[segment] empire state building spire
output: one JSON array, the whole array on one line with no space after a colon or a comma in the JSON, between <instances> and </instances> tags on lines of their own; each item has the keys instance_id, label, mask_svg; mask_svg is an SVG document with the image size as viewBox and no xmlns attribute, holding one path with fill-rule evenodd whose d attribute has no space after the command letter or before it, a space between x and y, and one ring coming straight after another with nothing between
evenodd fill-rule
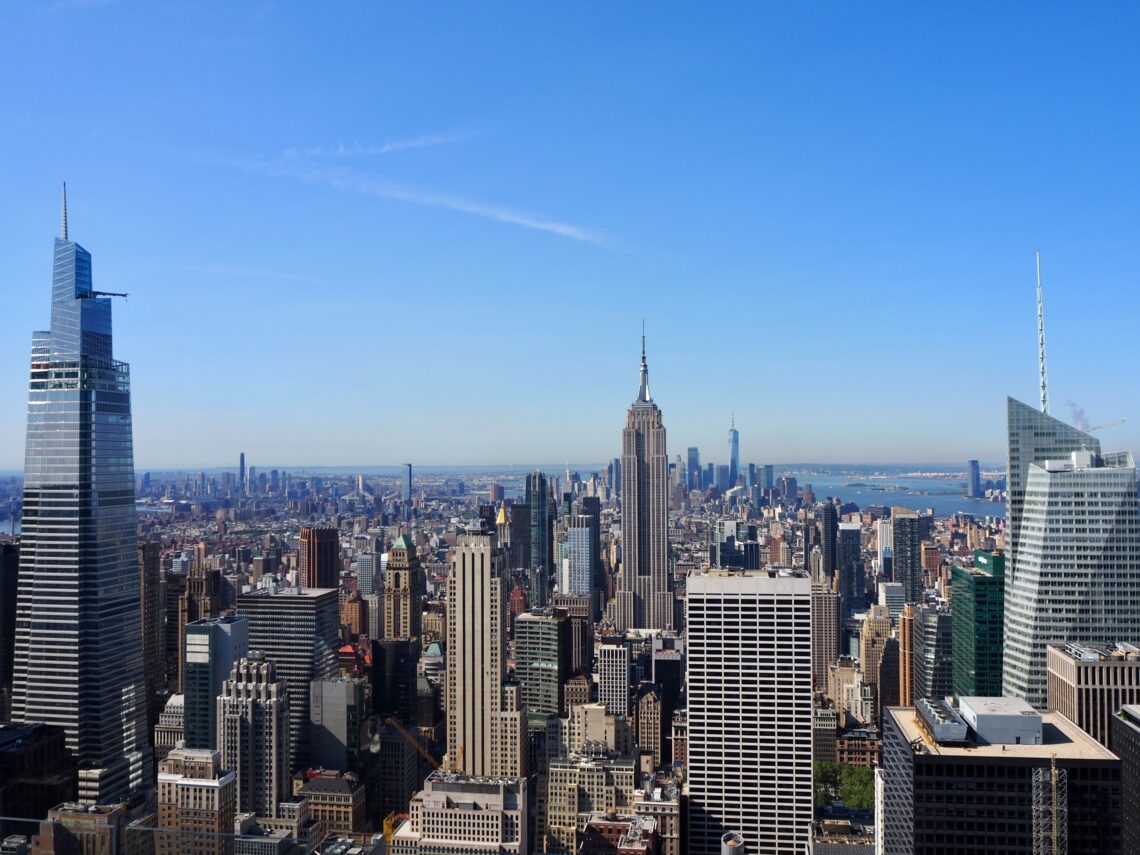
<instances>
[{"instance_id":1,"label":"empire state building spire","mask_svg":"<svg viewBox=\"0 0 1140 855\"><path fill-rule=\"evenodd\" d=\"M637 399L635 400L635 404L651 404L653 403L649 387L647 362L646 353L646 338L644 330L644 320L643 323L642 348L640 371L640 386Z\"/></svg>"}]
</instances>

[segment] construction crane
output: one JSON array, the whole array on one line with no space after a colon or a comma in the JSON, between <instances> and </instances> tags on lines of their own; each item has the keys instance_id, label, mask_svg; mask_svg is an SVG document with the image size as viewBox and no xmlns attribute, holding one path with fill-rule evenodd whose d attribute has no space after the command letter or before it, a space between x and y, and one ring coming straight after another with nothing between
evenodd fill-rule
<instances>
[{"instance_id":1,"label":"construction crane","mask_svg":"<svg viewBox=\"0 0 1140 855\"><path fill-rule=\"evenodd\" d=\"M389 717L385 720L385 724L393 727L409 745L413 747L425 760L435 768L446 772L445 766L438 760L425 748L417 737L405 728L393 717Z\"/></svg>"},{"instance_id":2,"label":"construction crane","mask_svg":"<svg viewBox=\"0 0 1140 855\"><path fill-rule=\"evenodd\" d=\"M89 291L75 295L79 299L84 299L102 297L119 297L126 298L129 296L127 293L95 291Z\"/></svg>"},{"instance_id":3,"label":"construction crane","mask_svg":"<svg viewBox=\"0 0 1140 855\"><path fill-rule=\"evenodd\" d=\"M435 758L422 744L418 738L404 727L393 717L388 717L385 721L386 725L391 725L402 737L412 747L437 770L446 773L456 773L461 772L460 764L463 758L465 746L460 746L454 758L450 763L442 762Z\"/></svg>"},{"instance_id":4,"label":"construction crane","mask_svg":"<svg viewBox=\"0 0 1140 855\"><path fill-rule=\"evenodd\" d=\"M1122 418L1111 422L1105 423L1089 428L1086 432L1090 433L1111 427L1117 426L1126 422L1127 418Z\"/></svg>"}]
</instances>

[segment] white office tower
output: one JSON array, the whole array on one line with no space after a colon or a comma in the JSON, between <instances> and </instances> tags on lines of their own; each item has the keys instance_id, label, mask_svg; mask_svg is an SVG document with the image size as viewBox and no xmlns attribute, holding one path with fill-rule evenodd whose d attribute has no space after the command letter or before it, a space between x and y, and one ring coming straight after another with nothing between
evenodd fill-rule
<instances>
[{"instance_id":1,"label":"white office tower","mask_svg":"<svg viewBox=\"0 0 1140 855\"><path fill-rule=\"evenodd\" d=\"M885 572L884 567L884 559L891 556L892 533L891 524L889 519L881 519L876 524L876 570L880 572Z\"/></svg>"},{"instance_id":2,"label":"white office tower","mask_svg":"<svg viewBox=\"0 0 1140 855\"><path fill-rule=\"evenodd\" d=\"M624 641L619 643L603 644L599 647L599 701L604 704L608 713L623 716L629 715L630 676L631 660L629 647Z\"/></svg>"},{"instance_id":3,"label":"white office tower","mask_svg":"<svg viewBox=\"0 0 1140 855\"><path fill-rule=\"evenodd\" d=\"M1016 552L1016 574L1006 582L1004 694L1023 699L1039 709L1047 703L1047 644L1056 642L1105 643L1134 638L1140 623L1140 503L1137 498L1136 469L1130 452L1102 455L1087 449L1027 466Z\"/></svg>"},{"instance_id":4,"label":"white office tower","mask_svg":"<svg viewBox=\"0 0 1140 855\"><path fill-rule=\"evenodd\" d=\"M804 573L785 569L744 571L710 570L689 575L687 589L687 628L688 748L690 809L688 855L717 855L726 828L741 834L749 852L802 854L809 842L812 816L812 623L810 578Z\"/></svg>"},{"instance_id":5,"label":"white office tower","mask_svg":"<svg viewBox=\"0 0 1140 855\"><path fill-rule=\"evenodd\" d=\"M893 582L878 582L878 605L887 606L892 619L896 619L901 613L906 601L903 583Z\"/></svg>"}]
</instances>

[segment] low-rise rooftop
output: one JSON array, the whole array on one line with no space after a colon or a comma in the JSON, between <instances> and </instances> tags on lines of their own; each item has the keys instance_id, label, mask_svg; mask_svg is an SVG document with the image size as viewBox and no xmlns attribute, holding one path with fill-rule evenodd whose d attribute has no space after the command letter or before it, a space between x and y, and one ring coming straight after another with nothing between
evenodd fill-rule
<instances>
[{"instance_id":1,"label":"low-rise rooftop","mask_svg":"<svg viewBox=\"0 0 1140 855\"><path fill-rule=\"evenodd\" d=\"M1048 761L1055 756L1058 760L1109 761L1118 759L1114 754L1059 713L1049 711L1040 713L1042 724L1042 742L1038 744L980 744L970 741L952 744L942 744L931 738L920 722L914 707L889 707L888 711L902 732L904 739L913 746L916 753L947 757L978 758L1019 758Z\"/></svg>"},{"instance_id":2,"label":"low-rise rooftop","mask_svg":"<svg viewBox=\"0 0 1140 855\"><path fill-rule=\"evenodd\" d=\"M1126 662L1140 662L1140 647L1124 642L1120 642L1112 645L1096 643L1063 643L1049 646L1065 655L1084 664L1093 664L1099 662L1113 663Z\"/></svg>"}]
</instances>

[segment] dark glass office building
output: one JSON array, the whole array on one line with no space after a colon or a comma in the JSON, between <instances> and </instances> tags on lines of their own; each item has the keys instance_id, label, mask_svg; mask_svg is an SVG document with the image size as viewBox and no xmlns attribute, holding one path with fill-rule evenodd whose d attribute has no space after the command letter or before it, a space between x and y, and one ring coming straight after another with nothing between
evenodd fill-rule
<instances>
[{"instance_id":1,"label":"dark glass office building","mask_svg":"<svg viewBox=\"0 0 1140 855\"><path fill-rule=\"evenodd\" d=\"M1002 694L1004 639L1003 635L1005 562L1004 555L975 550L973 567L953 566L951 581L953 674L954 694L972 696L997 696Z\"/></svg>"},{"instance_id":2,"label":"dark glass office building","mask_svg":"<svg viewBox=\"0 0 1140 855\"><path fill-rule=\"evenodd\" d=\"M13 720L61 726L80 768L79 799L109 804L150 785L151 750L148 744L143 662L129 371L127 364L113 359L111 299L93 289L91 254L68 237L65 198L61 237L55 241L50 330L33 333L26 442L24 498L15 641Z\"/></svg>"},{"instance_id":3,"label":"dark glass office building","mask_svg":"<svg viewBox=\"0 0 1140 855\"><path fill-rule=\"evenodd\" d=\"M553 562L552 557L551 519L548 484L546 477L543 473L536 471L529 475L526 482L526 502L530 509L530 559L529 568L530 606L541 607L546 605L549 599L550 577Z\"/></svg>"}]
</instances>

